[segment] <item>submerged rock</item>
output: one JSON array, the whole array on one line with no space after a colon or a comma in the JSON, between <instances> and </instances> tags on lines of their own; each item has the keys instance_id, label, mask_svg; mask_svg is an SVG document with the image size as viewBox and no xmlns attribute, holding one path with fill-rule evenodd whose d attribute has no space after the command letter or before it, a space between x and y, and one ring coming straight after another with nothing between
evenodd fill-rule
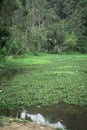
<instances>
[{"instance_id":1,"label":"submerged rock","mask_svg":"<svg viewBox=\"0 0 87 130\"><path fill-rule=\"evenodd\" d=\"M49 123L48 125L56 129L57 128L59 128L63 130L66 130L65 126L59 121L56 123Z\"/></svg>"}]
</instances>

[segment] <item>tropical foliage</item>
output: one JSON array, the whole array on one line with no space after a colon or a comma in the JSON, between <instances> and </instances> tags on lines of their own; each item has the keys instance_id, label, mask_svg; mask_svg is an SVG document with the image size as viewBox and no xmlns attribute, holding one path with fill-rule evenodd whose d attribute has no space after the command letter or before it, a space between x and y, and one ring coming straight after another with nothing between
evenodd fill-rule
<instances>
[{"instance_id":1,"label":"tropical foliage","mask_svg":"<svg viewBox=\"0 0 87 130\"><path fill-rule=\"evenodd\" d=\"M85 0L57 0L42 0L44 1L38 0L12 0L14 1L8 0L1 0L0 3L0 53L3 55L16 55L21 54L28 53L33 50L34 51L43 51L51 53L58 53L66 51L78 51L82 53L87 53L87 5L87 1Z\"/></svg>"}]
</instances>

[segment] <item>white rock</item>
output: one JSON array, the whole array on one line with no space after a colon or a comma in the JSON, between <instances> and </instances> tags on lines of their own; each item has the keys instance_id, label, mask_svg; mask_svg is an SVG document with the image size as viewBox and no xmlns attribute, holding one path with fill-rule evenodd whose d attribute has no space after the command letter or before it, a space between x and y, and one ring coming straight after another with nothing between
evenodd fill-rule
<instances>
[{"instance_id":1,"label":"white rock","mask_svg":"<svg viewBox=\"0 0 87 130\"><path fill-rule=\"evenodd\" d=\"M26 119L27 116L27 120L29 117L31 120L31 121L39 123L41 123L45 124L54 128L54 129L59 128L63 130L66 130L66 127L59 121L56 123L54 123L46 122L44 117L40 114L39 113L34 115L35 114L30 114L26 112L28 111L24 110L20 115L21 120L22 119Z\"/></svg>"},{"instance_id":2,"label":"white rock","mask_svg":"<svg viewBox=\"0 0 87 130\"><path fill-rule=\"evenodd\" d=\"M24 109L22 113L20 113L20 118L22 119L26 119L27 115L27 111L25 110Z\"/></svg>"},{"instance_id":3,"label":"white rock","mask_svg":"<svg viewBox=\"0 0 87 130\"><path fill-rule=\"evenodd\" d=\"M66 130L64 125L60 122L59 121L56 123L49 123L48 125L54 128L54 129L59 128L63 130Z\"/></svg>"},{"instance_id":4,"label":"white rock","mask_svg":"<svg viewBox=\"0 0 87 130\"><path fill-rule=\"evenodd\" d=\"M45 123L45 121L44 117L40 114L39 113L34 115L32 114L27 114L28 119L29 118L33 121L39 123Z\"/></svg>"}]
</instances>

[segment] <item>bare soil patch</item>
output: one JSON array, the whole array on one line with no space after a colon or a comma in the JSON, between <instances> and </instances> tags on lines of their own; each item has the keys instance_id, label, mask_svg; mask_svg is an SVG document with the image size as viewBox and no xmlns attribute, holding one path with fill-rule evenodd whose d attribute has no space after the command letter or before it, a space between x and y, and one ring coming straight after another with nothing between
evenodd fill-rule
<instances>
[{"instance_id":1,"label":"bare soil patch","mask_svg":"<svg viewBox=\"0 0 87 130\"><path fill-rule=\"evenodd\" d=\"M52 127L42 124L32 122L26 123L10 122L12 123L7 124L9 125L0 126L0 130L54 130Z\"/></svg>"}]
</instances>

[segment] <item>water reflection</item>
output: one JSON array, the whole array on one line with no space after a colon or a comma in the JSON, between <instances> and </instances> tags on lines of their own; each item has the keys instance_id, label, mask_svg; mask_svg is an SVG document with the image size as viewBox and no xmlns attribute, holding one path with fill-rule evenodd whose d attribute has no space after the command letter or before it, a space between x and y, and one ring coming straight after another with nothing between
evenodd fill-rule
<instances>
[{"instance_id":1,"label":"water reflection","mask_svg":"<svg viewBox=\"0 0 87 130\"><path fill-rule=\"evenodd\" d=\"M0 75L1 75L0 78L1 76L3 80L4 78L8 80L12 80L12 79L15 75L20 74L24 72L24 69L5 69L7 70L3 70Z\"/></svg>"},{"instance_id":2,"label":"water reflection","mask_svg":"<svg viewBox=\"0 0 87 130\"><path fill-rule=\"evenodd\" d=\"M13 79L14 77L15 76L19 74L21 74L27 71L27 69L21 69L23 68L14 69L11 68L7 69L3 69L0 73L0 89L1 91L3 86L8 86L9 84L9 86L11 85L7 82ZM29 69L28 70L29 72Z\"/></svg>"},{"instance_id":3,"label":"water reflection","mask_svg":"<svg viewBox=\"0 0 87 130\"><path fill-rule=\"evenodd\" d=\"M66 127L67 125L67 129L70 130L87 130L87 107L81 107L67 104L63 103L61 104L60 104L56 106L48 107L40 108L36 107L38 108L33 107L26 109L29 111L27 112L33 113L35 114L39 112L40 113L45 117L47 117L47 116L51 118L51 122L55 122L54 123L58 121L62 121L62 122Z\"/></svg>"}]
</instances>

